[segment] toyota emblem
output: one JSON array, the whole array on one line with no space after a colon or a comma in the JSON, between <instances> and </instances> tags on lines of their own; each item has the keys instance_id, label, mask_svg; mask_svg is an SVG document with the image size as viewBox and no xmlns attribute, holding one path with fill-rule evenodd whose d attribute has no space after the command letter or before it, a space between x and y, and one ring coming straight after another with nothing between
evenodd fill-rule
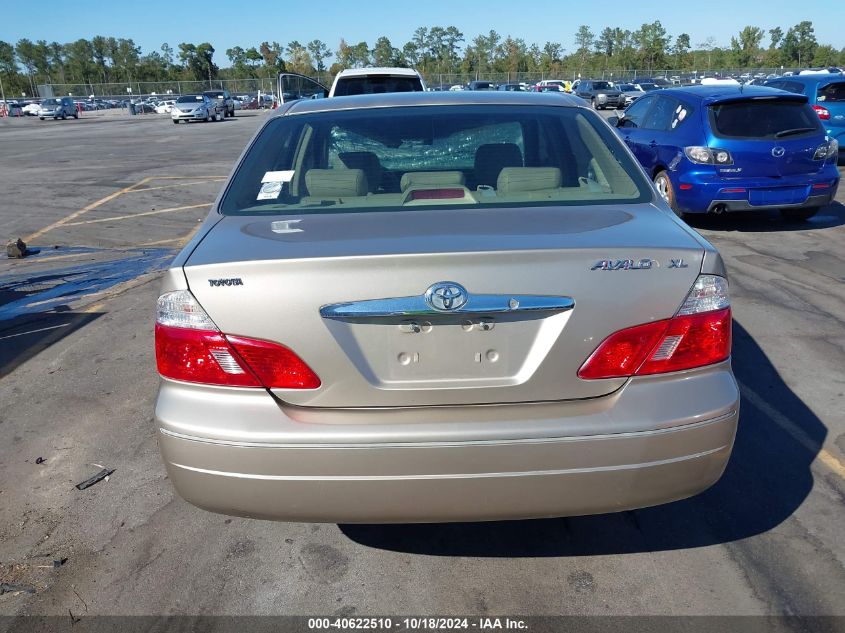
<instances>
[{"instance_id":1,"label":"toyota emblem","mask_svg":"<svg viewBox=\"0 0 845 633\"><path fill-rule=\"evenodd\" d=\"M425 293L425 300L434 310L446 312L458 310L466 304L468 299L468 293L461 285L454 282L445 281L436 283L429 287Z\"/></svg>"}]
</instances>

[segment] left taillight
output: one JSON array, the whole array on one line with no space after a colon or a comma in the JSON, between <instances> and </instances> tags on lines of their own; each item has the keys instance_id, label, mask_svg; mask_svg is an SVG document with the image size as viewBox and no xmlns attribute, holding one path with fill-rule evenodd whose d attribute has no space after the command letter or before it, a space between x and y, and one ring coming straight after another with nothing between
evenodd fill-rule
<instances>
[{"instance_id":1,"label":"left taillight","mask_svg":"<svg viewBox=\"0 0 845 633\"><path fill-rule=\"evenodd\" d=\"M580 368L578 376L583 379L615 378L666 373L696 368L724 361L731 355L731 313L727 282L724 278L712 275L700 275L680 309L673 318L627 328L611 335L602 342Z\"/></svg>"},{"instance_id":2,"label":"left taillight","mask_svg":"<svg viewBox=\"0 0 845 633\"><path fill-rule=\"evenodd\" d=\"M813 105L812 107L817 114L820 120L830 120L831 116L830 111L826 108L822 106L818 105Z\"/></svg>"},{"instance_id":3,"label":"left taillight","mask_svg":"<svg viewBox=\"0 0 845 633\"><path fill-rule=\"evenodd\" d=\"M321 385L319 378L297 354L285 346L273 342L222 334L188 290L165 293L158 299L155 332L156 361L159 373L166 378L195 383L241 387L292 389L314 389Z\"/></svg>"}]
</instances>

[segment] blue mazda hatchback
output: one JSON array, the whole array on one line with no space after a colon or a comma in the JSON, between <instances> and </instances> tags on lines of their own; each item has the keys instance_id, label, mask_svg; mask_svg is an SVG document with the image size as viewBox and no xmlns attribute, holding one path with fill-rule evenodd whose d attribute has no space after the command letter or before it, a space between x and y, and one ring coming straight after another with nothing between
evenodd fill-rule
<instances>
[{"instance_id":1,"label":"blue mazda hatchback","mask_svg":"<svg viewBox=\"0 0 845 633\"><path fill-rule=\"evenodd\" d=\"M716 85L662 90L647 94L628 107L621 116L608 119L654 181L657 190L679 216L689 213L717 213L745 210L778 209L787 220L806 220L834 199L839 181L837 141L828 135L806 96L766 87Z\"/></svg>"},{"instance_id":2,"label":"blue mazda hatchback","mask_svg":"<svg viewBox=\"0 0 845 633\"><path fill-rule=\"evenodd\" d=\"M815 111L828 134L839 142L839 164L845 164L845 75L838 73L815 73L811 74L776 78L766 81L764 85L794 93L806 95L811 106Z\"/></svg>"}]
</instances>

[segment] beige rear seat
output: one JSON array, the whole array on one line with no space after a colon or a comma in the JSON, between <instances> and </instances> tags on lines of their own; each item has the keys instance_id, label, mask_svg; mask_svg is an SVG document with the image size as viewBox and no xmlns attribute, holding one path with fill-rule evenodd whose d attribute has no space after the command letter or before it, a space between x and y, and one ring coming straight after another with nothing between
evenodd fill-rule
<instances>
[{"instance_id":1,"label":"beige rear seat","mask_svg":"<svg viewBox=\"0 0 845 633\"><path fill-rule=\"evenodd\" d=\"M309 169L305 175L305 183L308 195L301 201L306 204L318 202L322 200L331 200L339 202L349 198L366 197L368 192L368 183L366 173L361 169Z\"/></svg>"}]
</instances>

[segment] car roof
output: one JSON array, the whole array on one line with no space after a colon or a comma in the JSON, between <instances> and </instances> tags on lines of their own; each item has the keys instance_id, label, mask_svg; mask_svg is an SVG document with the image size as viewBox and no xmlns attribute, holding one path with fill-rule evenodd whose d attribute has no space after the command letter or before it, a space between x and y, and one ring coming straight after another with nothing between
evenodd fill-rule
<instances>
[{"instance_id":1,"label":"car roof","mask_svg":"<svg viewBox=\"0 0 845 633\"><path fill-rule=\"evenodd\" d=\"M337 77L352 77L363 76L380 75L405 76L416 77L420 74L415 70L410 68L392 67L367 67L363 68L346 69L341 71Z\"/></svg>"},{"instance_id":2,"label":"car roof","mask_svg":"<svg viewBox=\"0 0 845 633\"><path fill-rule=\"evenodd\" d=\"M845 81L845 74L839 73L813 73L810 74L776 77L767 80L766 82L783 80L786 81L792 81L809 85L817 83L836 81Z\"/></svg>"},{"instance_id":3,"label":"car roof","mask_svg":"<svg viewBox=\"0 0 845 633\"><path fill-rule=\"evenodd\" d=\"M278 116L309 113L391 107L471 105L499 105L584 107L584 101L568 95L535 93L508 91L433 91L424 92L386 93L314 99L307 99L292 101L289 106L278 109Z\"/></svg>"},{"instance_id":4,"label":"car roof","mask_svg":"<svg viewBox=\"0 0 845 633\"><path fill-rule=\"evenodd\" d=\"M743 86L730 84L711 84L713 85L695 86L662 89L659 94L668 96L675 95L699 101L704 105L715 103L745 99L777 97L787 99L806 101L806 97L765 86L747 85Z\"/></svg>"}]
</instances>

